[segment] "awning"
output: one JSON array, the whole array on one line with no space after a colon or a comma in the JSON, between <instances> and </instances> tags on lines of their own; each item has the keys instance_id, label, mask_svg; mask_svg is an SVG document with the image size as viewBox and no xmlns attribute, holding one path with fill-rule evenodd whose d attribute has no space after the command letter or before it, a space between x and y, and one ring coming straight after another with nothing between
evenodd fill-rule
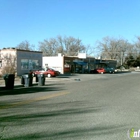
<instances>
[{"instance_id":1,"label":"awning","mask_svg":"<svg viewBox=\"0 0 140 140\"><path fill-rule=\"evenodd\" d=\"M81 65L87 65L87 62L73 62L74 64Z\"/></svg>"}]
</instances>

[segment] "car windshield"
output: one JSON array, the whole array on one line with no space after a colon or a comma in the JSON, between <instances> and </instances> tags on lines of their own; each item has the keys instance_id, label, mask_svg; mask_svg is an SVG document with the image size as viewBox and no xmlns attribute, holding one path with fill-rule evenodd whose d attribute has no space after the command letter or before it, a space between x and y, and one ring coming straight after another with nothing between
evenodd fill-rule
<instances>
[{"instance_id":1,"label":"car windshield","mask_svg":"<svg viewBox=\"0 0 140 140\"><path fill-rule=\"evenodd\" d=\"M43 68L41 68L37 71L45 71L45 69Z\"/></svg>"},{"instance_id":2,"label":"car windshield","mask_svg":"<svg viewBox=\"0 0 140 140\"><path fill-rule=\"evenodd\" d=\"M50 68L49 69L49 70L56 71L54 69Z\"/></svg>"},{"instance_id":3,"label":"car windshield","mask_svg":"<svg viewBox=\"0 0 140 140\"><path fill-rule=\"evenodd\" d=\"M50 68L42 68L37 71L46 71L50 70L55 71L54 69Z\"/></svg>"}]
</instances>

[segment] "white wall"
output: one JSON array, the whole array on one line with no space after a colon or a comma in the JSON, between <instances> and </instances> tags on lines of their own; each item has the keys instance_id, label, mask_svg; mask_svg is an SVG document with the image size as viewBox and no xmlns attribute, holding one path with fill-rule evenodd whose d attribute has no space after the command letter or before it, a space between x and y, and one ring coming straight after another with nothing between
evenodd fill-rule
<instances>
[{"instance_id":1,"label":"white wall","mask_svg":"<svg viewBox=\"0 0 140 140\"><path fill-rule=\"evenodd\" d=\"M63 74L64 68L64 64L63 60L64 62L64 57L59 55L57 56L47 56L43 57L42 62L42 66L45 67L45 65L48 65L48 67L52 68L58 71L62 74Z\"/></svg>"}]
</instances>

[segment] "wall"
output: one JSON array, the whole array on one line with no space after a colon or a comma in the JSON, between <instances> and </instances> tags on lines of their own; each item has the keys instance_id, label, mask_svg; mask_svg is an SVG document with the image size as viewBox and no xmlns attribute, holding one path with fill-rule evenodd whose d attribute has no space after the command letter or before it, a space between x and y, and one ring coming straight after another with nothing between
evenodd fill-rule
<instances>
[{"instance_id":1,"label":"wall","mask_svg":"<svg viewBox=\"0 0 140 140\"><path fill-rule=\"evenodd\" d=\"M17 50L17 75L21 75L25 73L27 73L31 70L36 70L40 68L38 67L42 67L42 52L35 51Z\"/></svg>"},{"instance_id":2,"label":"wall","mask_svg":"<svg viewBox=\"0 0 140 140\"><path fill-rule=\"evenodd\" d=\"M64 71L64 61L63 63L64 57L59 55L57 56L44 56L42 59L42 65L43 67L47 66L54 69L55 70L59 71L62 75Z\"/></svg>"}]
</instances>

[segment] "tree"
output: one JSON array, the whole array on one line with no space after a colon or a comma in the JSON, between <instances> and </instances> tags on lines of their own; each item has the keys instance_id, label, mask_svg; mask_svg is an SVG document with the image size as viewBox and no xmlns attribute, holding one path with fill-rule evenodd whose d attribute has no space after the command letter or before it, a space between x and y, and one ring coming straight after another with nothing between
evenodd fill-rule
<instances>
[{"instance_id":1,"label":"tree","mask_svg":"<svg viewBox=\"0 0 140 140\"><path fill-rule=\"evenodd\" d=\"M140 66L140 55L139 55L136 60L136 65L139 66Z\"/></svg>"},{"instance_id":2,"label":"tree","mask_svg":"<svg viewBox=\"0 0 140 140\"><path fill-rule=\"evenodd\" d=\"M138 36L136 37L137 41L134 42L133 49L135 53L135 56L139 56L140 54L140 36Z\"/></svg>"},{"instance_id":3,"label":"tree","mask_svg":"<svg viewBox=\"0 0 140 140\"><path fill-rule=\"evenodd\" d=\"M124 39L120 38L122 39L118 39L109 37L105 37L104 39L103 37L103 40L98 42L98 49L99 47L101 54L99 55L101 55L103 59L116 59L118 61L118 65L122 65L125 59L125 56L129 47L131 46L129 42L128 44L128 41Z\"/></svg>"},{"instance_id":4,"label":"tree","mask_svg":"<svg viewBox=\"0 0 140 140\"><path fill-rule=\"evenodd\" d=\"M116 48L118 44L116 40L114 39L108 38L110 37L106 37L101 40L103 41L99 41L98 44L98 48L99 48L101 52L100 56L101 55L104 60L104 58L109 59L115 59L117 54L116 51L117 51Z\"/></svg>"},{"instance_id":5,"label":"tree","mask_svg":"<svg viewBox=\"0 0 140 140\"><path fill-rule=\"evenodd\" d=\"M94 58L97 54L98 56L97 49L98 48L95 48L89 44L87 45L85 45L85 52L87 55L88 56L94 56ZM96 51L96 55L95 53Z\"/></svg>"},{"instance_id":6,"label":"tree","mask_svg":"<svg viewBox=\"0 0 140 140\"><path fill-rule=\"evenodd\" d=\"M35 50L35 46L30 44L29 41L25 40L26 41L23 41L15 47L17 48L15 49L28 50L30 51Z\"/></svg>"},{"instance_id":7,"label":"tree","mask_svg":"<svg viewBox=\"0 0 140 140\"><path fill-rule=\"evenodd\" d=\"M2 75L5 74L15 74L16 72L16 63L17 61L16 56L9 53L5 53L7 54L1 54L2 66L2 72L1 70Z\"/></svg>"},{"instance_id":8,"label":"tree","mask_svg":"<svg viewBox=\"0 0 140 140\"><path fill-rule=\"evenodd\" d=\"M133 55L128 55L130 56L126 57L125 61L125 65L129 67L135 67L140 66L140 55L135 58L134 59Z\"/></svg>"},{"instance_id":9,"label":"tree","mask_svg":"<svg viewBox=\"0 0 140 140\"><path fill-rule=\"evenodd\" d=\"M58 36L55 38L46 39L42 42L39 42L39 50L42 51L44 56L54 56L58 54L58 53L62 53L63 55L70 56L75 56L79 53L77 52L85 52L86 50L85 46L83 45L81 40L70 36L71 37L66 37Z\"/></svg>"},{"instance_id":10,"label":"tree","mask_svg":"<svg viewBox=\"0 0 140 140\"><path fill-rule=\"evenodd\" d=\"M132 67L134 65L135 61L134 57L131 55L127 57L126 56L125 63L128 67Z\"/></svg>"},{"instance_id":11,"label":"tree","mask_svg":"<svg viewBox=\"0 0 140 140\"><path fill-rule=\"evenodd\" d=\"M39 42L39 50L43 52L43 56L52 56L56 55L56 48L58 48L58 41L57 43L56 39L50 38L52 39L47 40L49 39L45 39L43 42Z\"/></svg>"}]
</instances>

